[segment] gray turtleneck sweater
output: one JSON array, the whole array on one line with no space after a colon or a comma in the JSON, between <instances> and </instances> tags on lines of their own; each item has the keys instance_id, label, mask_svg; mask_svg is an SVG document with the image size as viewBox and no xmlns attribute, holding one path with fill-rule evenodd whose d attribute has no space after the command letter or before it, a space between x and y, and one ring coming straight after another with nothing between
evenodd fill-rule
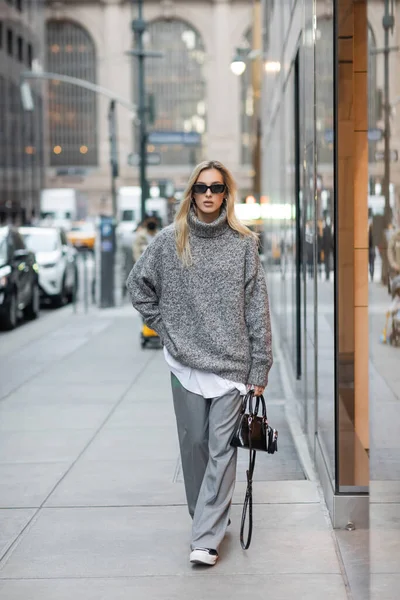
<instances>
[{"instance_id":1,"label":"gray turtleneck sweater","mask_svg":"<svg viewBox=\"0 0 400 600\"><path fill-rule=\"evenodd\" d=\"M225 207L219 217L210 224L200 222L192 209L188 216L190 231L190 244L193 263L190 267L183 267L176 250L174 225L168 226L159 233L134 266L127 280L127 285L134 307L142 314L147 325L156 331L169 352L177 361L189 367L214 373L229 380L262 386L267 384L269 370L273 362L270 317L266 283L255 240L248 236L241 236L228 226Z\"/></svg>"}]
</instances>

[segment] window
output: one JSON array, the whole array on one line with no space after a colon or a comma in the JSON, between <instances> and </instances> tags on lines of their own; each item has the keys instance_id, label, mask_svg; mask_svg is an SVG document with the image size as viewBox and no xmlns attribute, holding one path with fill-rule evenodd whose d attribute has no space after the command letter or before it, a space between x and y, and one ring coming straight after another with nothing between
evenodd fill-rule
<instances>
[{"instance_id":1,"label":"window","mask_svg":"<svg viewBox=\"0 0 400 600\"><path fill-rule=\"evenodd\" d=\"M11 29L7 29L7 51L10 56L13 56L13 47L14 39L13 32Z\"/></svg>"},{"instance_id":2,"label":"window","mask_svg":"<svg viewBox=\"0 0 400 600\"><path fill-rule=\"evenodd\" d=\"M368 27L368 46L369 50L368 57L368 125L369 129L376 128L377 121L379 121L382 117L382 91L377 86L377 55L372 51L376 50L376 42L374 33L370 25ZM368 145L369 147L369 162L375 162L375 156L377 143L370 140Z\"/></svg>"},{"instance_id":3,"label":"window","mask_svg":"<svg viewBox=\"0 0 400 600\"><path fill-rule=\"evenodd\" d=\"M50 141L50 165L55 167L96 166L98 161L97 154L97 102L96 93L79 87L61 83L55 80L48 83L48 97ZM47 61L46 70L79 78L96 84L96 50L92 39L84 28L68 21L48 21L47 26Z\"/></svg>"},{"instance_id":4,"label":"window","mask_svg":"<svg viewBox=\"0 0 400 600\"><path fill-rule=\"evenodd\" d=\"M334 72L333 35L333 19L329 17L323 17L317 22L316 41L315 66L317 79L316 94L316 111L318 116L316 125L317 131L317 152L319 165L325 164L331 165L333 154L333 144L334 114L332 98L333 91L332 82L332 73Z\"/></svg>"},{"instance_id":5,"label":"window","mask_svg":"<svg viewBox=\"0 0 400 600\"><path fill-rule=\"evenodd\" d=\"M24 57L23 56L23 40L21 36L19 36L17 40L17 46L18 60L21 62L23 62Z\"/></svg>"},{"instance_id":6,"label":"window","mask_svg":"<svg viewBox=\"0 0 400 600\"><path fill-rule=\"evenodd\" d=\"M0 49L4 48L3 47L3 24L0 20Z\"/></svg>"},{"instance_id":7,"label":"window","mask_svg":"<svg viewBox=\"0 0 400 600\"><path fill-rule=\"evenodd\" d=\"M240 78L240 117L241 121L240 125L241 133L241 161L243 165L252 165L252 150L254 143L252 130L253 118L253 96L252 73L251 65L249 63ZM252 46L252 32L251 27L246 33L242 42L239 47L251 50Z\"/></svg>"},{"instance_id":8,"label":"window","mask_svg":"<svg viewBox=\"0 0 400 600\"><path fill-rule=\"evenodd\" d=\"M205 50L201 35L193 28L181 20L158 20L149 24L146 34L146 48L164 53L163 58L156 58L146 61L146 90L154 97L155 111L155 120L148 130L190 132L200 135L200 141L207 128L206 86L204 74ZM148 151L160 152L163 164L194 164L201 159L201 144L195 146L171 145L149 146Z\"/></svg>"}]
</instances>

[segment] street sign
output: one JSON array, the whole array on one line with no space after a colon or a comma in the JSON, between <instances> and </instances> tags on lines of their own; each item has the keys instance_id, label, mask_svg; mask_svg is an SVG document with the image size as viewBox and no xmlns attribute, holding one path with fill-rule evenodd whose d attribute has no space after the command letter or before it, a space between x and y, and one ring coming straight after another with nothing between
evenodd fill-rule
<instances>
[{"instance_id":1,"label":"street sign","mask_svg":"<svg viewBox=\"0 0 400 600\"><path fill-rule=\"evenodd\" d=\"M161 162L161 155L158 153L147 153L146 158L146 164L152 166L159 165ZM140 165L141 160L140 159L140 155L138 154L130 153L128 156L128 165L136 167Z\"/></svg>"},{"instance_id":2,"label":"street sign","mask_svg":"<svg viewBox=\"0 0 400 600\"><path fill-rule=\"evenodd\" d=\"M196 146L201 144L201 137L199 133L195 132L173 131L153 131L148 133L148 143L155 145L177 145Z\"/></svg>"},{"instance_id":3,"label":"street sign","mask_svg":"<svg viewBox=\"0 0 400 600\"><path fill-rule=\"evenodd\" d=\"M398 151L396 150L391 150L390 153L390 161L393 162L397 162L398 160ZM382 151L378 151L376 152L375 153L375 160L379 162L384 160L384 152Z\"/></svg>"}]
</instances>

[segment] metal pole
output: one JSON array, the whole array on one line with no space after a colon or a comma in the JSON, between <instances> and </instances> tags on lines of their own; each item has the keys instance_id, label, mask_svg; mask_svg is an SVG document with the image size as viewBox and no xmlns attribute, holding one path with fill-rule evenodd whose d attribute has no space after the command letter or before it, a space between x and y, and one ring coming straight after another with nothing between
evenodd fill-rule
<instances>
[{"instance_id":1,"label":"metal pole","mask_svg":"<svg viewBox=\"0 0 400 600\"><path fill-rule=\"evenodd\" d=\"M385 200L385 217L384 222L385 230L388 226L390 221L390 133L390 113L389 90L389 55L390 51L389 44L389 30L393 25L393 18L389 12L389 0L385 0L385 11L382 23L384 28L384 95L385 99L384 108L384 164L383 193Z\"/></svg>"},{"instance_id":2,"label":"metal pole","mask_svg":"<svg viewBox=\"0 0 400 600\"><path fill-rule=\"evenodd\" d=\"M110 101L108 117L109 121L110 158L111 176L111 189L112 207L114 234L112 248L112 261L113 265L112 274L112 281L109 282L113 290L111 306L117 306L116 291L117 287L119 284L119 279L117 275L118 271L118 254L116 229L118 221L117 190L116 180L119 175L119 165L118 156L117 133L116 108L115 99ZM102 277L104 277L104 273L102 269Z\"/></svg>"},{"instance_id":3,"label":"metal pole","mask_svg":"<svg viewBox=\"0 0 400 600\"><path fill-rule=\"evenodd\" d=\"M141 216L143 220L146 210L147 185L146 170L146 156L147 142L146 119L145 75L145 54L143 40L143 35L146 29L146 23L143 17L143 0L137 0L138 8L138 18L132 22L132 26L136 36L137 47L135 54L138 59L138 114L140 122L139 129L140 178L141 196Z\"/></svg>"},{"instance_id":4,"label":"metal pole","mask_svg":"<svg viewBox=\"0 0 400 600\"><path fill-rule=\"evenodd\" d=\"M117 200L116 179L119 174L119 170L117 146L117 136L116 113L116 101L111 99L109 109L109 128L110 150L111 179L112 210L114 219L117 220L118 215Z\"/></svg>"},{"instance_id":5,"label":"metal pole","mask_svg":"<svg viewBox=\"0 0 400 600\"><path fill-rule=\"evenodd\" d=\"M84 305L85 313L89 312L88 311L88 271L87 258L88 250L85 248L83 251L83 260L84 282Z\"/></svg>"}]
</instances>

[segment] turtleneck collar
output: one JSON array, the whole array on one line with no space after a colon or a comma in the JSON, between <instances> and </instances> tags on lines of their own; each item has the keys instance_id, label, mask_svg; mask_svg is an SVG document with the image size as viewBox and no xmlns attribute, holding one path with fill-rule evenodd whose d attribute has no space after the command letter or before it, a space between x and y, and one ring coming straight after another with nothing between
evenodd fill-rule
<instances>
[{"instance_id":1,"label":"turtleneck collar","mask_svg":"<svg viewBox=\"0 0 400 600\"><path fill-rule=\"evenodd\" d=\"M217 219L210 223L206 223L199 220L192 205L188 215L188 222L191 233L199 237L208 238L218 237L224 233L229 227L227 220L226 206L223 203L220 214Z\"/></svg>"}]
</instances>

